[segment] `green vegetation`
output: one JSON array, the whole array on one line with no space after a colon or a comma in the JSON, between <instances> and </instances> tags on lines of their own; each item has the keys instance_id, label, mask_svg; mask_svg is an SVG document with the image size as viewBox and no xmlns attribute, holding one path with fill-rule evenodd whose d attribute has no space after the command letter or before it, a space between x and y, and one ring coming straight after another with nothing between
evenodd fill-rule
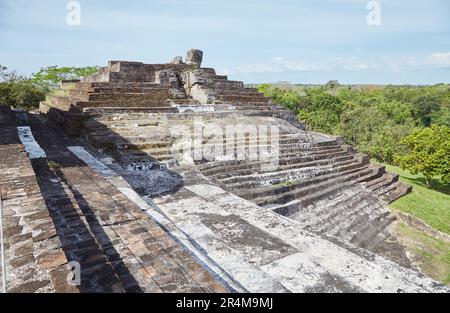
<instances>
[{"instance_id":1,"label":"green vegetation","mask_svg":"<svg viewBox=\"0 0 450 313\"><path fill-rule=\"evenodd\" d=\"M46 94L44 90L29 80L27 79L19 79L15 80L11 80L6 82L0 82L0 104L28 110L35 108L39 105L39 102L44 100Z\"/></svg>"},{"instance_id":2,"label":"green vegetation","mask_svg":"<svg viewBox=\"0 0 450 313\"><path fill-rule=\"evenodd\" d=\"M316 87L259 85L259 90L271 98L274 102L293 110L309 129L325 133L342 136L348 143L353 145L361 152L366 154L380 162L402 166L411 170L415 173L423 173L429 181L432 176L440 175L443 184L450 184L449 138L450 128L450 86L443 84L432 86L365 86L342 86L337 82L333 81L325 85Z\"/></svg>"},{"instance_id":3,"label":"green vegetation","mask_svg":"<svg viewBox=\"0 0 450 313\"><path fill-rule=\"evenodd\" d=\"M0 105L5 105L17 108L21 108L27 110L35 109L39 106L39 102L45 100L45 96L54 90L58 82L63 79L75 79L98 72L98 67L63 67L51 66L42 68L36 73L30 76L19 75L14 71L8 71L7 67L0 65Z\"/></svg>"},{"instance_id":4,"label":"green vegetation","mask_svg":"<svg viewBox=\"0 0 450 313\"><path fill-rule=\"evenodd\" d=\"M435 176L440 176L444 184L449 184L450 180L450 127L433 125L432 127L416 130L411 134L402 139L401 144L406 145L409 151L404 155L397 157L396 161L401 167L409 170L413 174L422 173L425 178L427 187L430 187L430 180Z\"/></svg>"},{"instance_id":5,"label":"green vegetation","mask_svg":"<svg viewBox=\"0 0 450 313\"><path fill-rule=\"evenodd\" d=\"M445 233L450 234L450 188L442 184L441 180L437 177L432 178L429 182L433 189L427 188L425 177L421 174L412 174L407 171L395 166L386 165L386 170L393 173L399 174L399 180L413 186L413 192L397 200L390 205L392 208L415 216L434 228Z\"/></svg>"},{"instance_id":6,"label":"green vegetation","mask_svg":"<svg viewBox=\"0 0 450 313\"><path fill-rule=\"evenodd\" d=\"M33 74L31 78L34 82L49 90L56 85L62 80L76 79L97 73L99 68L97 66L79 67L66 67L49 66L41 68L37 73Z\"/></svg>"},{"instance_id":7,"label":"green vegetation","mask_svg":"<svg viewBox=\"0 0 450 313\"><path fill-rule=\"evenodd\" d=\"M61 167L62 166L58 163L54 161L49 161L48 163L50 168L53 169L57 169Z\"/></svg>"},{"instance_id":8,"label":"green vegetation","mask_svg":"<svg viewBox=\"0 0 450 313\"><path fill-rule=\"evenodd\" d=\"M404 246L413 254L412 258L419 266L424 273L433 278L445 284L450 284L450 243L434 237L403 223L399 223L399 227L397 229L397 236Z\"/></svg>"}]
</instances>

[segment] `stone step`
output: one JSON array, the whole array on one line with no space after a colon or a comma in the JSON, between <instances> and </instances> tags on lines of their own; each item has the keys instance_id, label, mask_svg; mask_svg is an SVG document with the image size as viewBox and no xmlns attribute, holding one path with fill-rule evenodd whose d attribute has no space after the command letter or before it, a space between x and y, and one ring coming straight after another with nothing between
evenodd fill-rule
<instances>
[{"instance_id":1,"label":"stone step","mask_svg":"<svg viewBox=\"0 0 450 313\"><path fill-rule=\"evenodd\" d=\"M396 217L388 211L382 214L374 220L373 219L365 224L365 228L359 230L357 234L351 238L350 242L354 244L359 247L370 249L377 246L387 238L387 235L381 236L379 235L386 232L391 224L396 221Z\"/></svg>"},{"instance_id":2,"label":"stone step","mask_svg":"<svg viewBox=\"0 0 450 313\"><path fill-rule=\"evenodd\" d=\"M221 98L223 102L228 103L268 103L269 99L261 95L256 96L246 95L222 95Z\"/></svg>"},{"instance_id":3,"label":"stone step","mask_svg":"<svg viewBox=\"0 0 450 313\"><path fill-rule=\"evenodd\" d=\"M265 104L261 102L261 105L257 105L249 107L241 104L234 106L236 107L226 109L226 110L235 111L254 111L258 112L259 111L271 113L275 114L276 112L281 111L285 111L285 110L279 107Z\"/></svg>"},{"instance_id":4,"label":"stone step","mask_svg":"<svg viewBox=\"0 0 450 313\"><path fill-rule=\"evenodd\" d=\"M325 157L337 153L348 153L340 148L323 152L321 151L300 153L296 152L292 152L280 153L270 149L270 144L268 147L264 147L255 145L249 146L243 143L242 145L231 147L225 145L221 145L223 150L220 155L216 155L212 160L210 156L202 155L202 150L199 150L195 159L197 165L205 163L227 160L241 160L267 162L273 161L279 163L278 161L288 160L292 158L304 157L315 158ZM206 146L204 151L211 151ZM252 150L249 149L253 146ZM192 151L191 149L191 154L193 155Z\"/></svg>"},{"instance_id":5,"label":"stone step","mask_svg":"<svg viewBox=\"0 0 450 313\"><path fill-rule=\"evenodd\" d=\"M376 164L371 164L371 165L374 169L374 173L369 174L369 175L358 178L355 182L360 183L364 186L371 185L372 185L380 180L382 175L385 173L385 166L380 165Z\"/></svg>"},{"instance_id":6,"label":"stone step","mask_svg":"<svg viewBox=\"0 0 450 313\"><path fill-rule=\"evenodd\" d=\"M108 121L110 122L105 124L99 123L93 123L92 128L88 127L90 130L96 129L99 124L103 128L109 127L117 130L122 129L128 129L135 126L140 124L135 119L132 124L121 124L114 121ZM285 136L281 135L279 141L280 151L283 152L295 153L296 151L287 150L288 146L294 144L298 144L299 137ZM250 147L255 148L259 146L255 144L254 145L254 141L248 141L248 137L239 137L234 140L234 146L239 145L245 145L247 149ZM342 149L338 146L334 146L326 149L317 148L311 150L311 154L315 153L326 152L334 152ZM221 145L225 147L227 144L226 138L224 138L223 141L211 141L205 140L201 143L211 145ZM148 124L155 125L159 124L155 121L145 120L141 120L144 125ZM151 141L155 139L151 137L139 136L141 142L146 138ZM306 152L308 148L303 148L299 147L299 149L305 149ZM257 140L257 138L250 138L253 140ZM156 153L160 153L160 151L153 151ZM127 134L123 136L128 138ZM270 147L270 140L268 144Z\"/></svg>"},{"instance_id":7,"label":"stone step","mask_svg":"<svg viewBox=\"0 0 450 313\"><path fill-rule=\"evenodd\" d=\"M331 159L317 160L306 162L299 162L290 164L282 165L278 164L277 170L289 170L294 169L298 170L303 168L320 167L329 167L340 162L345 161L354 161L354 156L348 155L337 157ZM273 169L265 170L263 166L265 164L259 164L259 166L252 168L247 168L235 170L229 175L221 174L229 170L227 167L223 167L220 171L213 174L206 175L216 180L233 177L233 176L240 177L248 175L256 175L269 173L273 172Z\"/></svg>"},{"instance_id":8,"label":"stone step","mask_svg":"<svg viewBox=\"0 0 450 313\"><path fill-rule=\"evenodd\" d=\"M228 76L226 75L215 75L214 79L220 80L224 80L226 81L228 80Z\"/></svg>"},{"instance_id":9,"label":"stone step","mask_svg":"<svg viewBox=\"0 0 450 313\"><path fill-rule=\"evenodd\" d=\"M87 94L87 97L83 100L88 101L108 101L117 103L133 101L137 104L143 101L147 101L147 100L151 101L155 100L156 101L164 101L168 99L173 97L171 93L167 90L163 90L159 91L153 91L149 93L118 93L120 92L112 93L91 93Z\"/></svg>"},{"instance_id":10,"label":"stone step","mask_svg":"<svg viewBox=\"0 0 450 313\"><path fill-rule=\"evenodd\" d=\"M278 169L270 172L259 174L253 174L238 176L233 176L220 180L221 183L229 187L227 188L235 189L237 194L241 191L237 188L241 185L247 188L254 188L267 186L270 184L280 184L290 179L292 180L309 171L316 171L322 173L330 172L341 167L349 168L354 165L359 164L352 159L348 160L342 161L333 164L334 167L326 166L319 166L305 167L286 169Z\"/></svg>"},{"instance_id":11,"label":"stone step","mask_svg":"<svg viewBox=\"0 0 450 313\"><path fill-rule=\"evenodd\" d=\"M285 142L282 140L278 145L278 149L274 149L273 151L277 151L280 153L284 153L297 152L300 154L310 152L312 153L323 152L341 148L341 145L327 146L319 146L315 143L308 142L307 139L302 139L302 137L298 137L299 142L290 142L289 140ZM215 168L222 167L225 165L239 165L239 162L233 161L223 161L219 162L212 162L200 165L199 166L200 169L205 171L209 170L213 170ZM240 144L245 144L249 147L259 147L252 142L248 143L249 142L236 141ZM346 149L341 149L344 151ZM221 144L221 142L218 143Z\"/></svg>"},{"instance_id":12,"label":"stone step","mask_svg":"<svg viewBox=\"0 0 450 313\"><path fill-rule=\"evenodd\" d=\"M240 81L223 80L217 79L212 79L211 82L206 84L206 87L213 88L213 89L216 88L220 90L222 88L244 88L244 83Z\"/></svg>"},{"instance_id":13,"label":"stone step","mask_svg":"<svg viewBox=\"0 0 450 313\"><path fill-rule=\"evenodd\" d=\"M161 162L170 160L172 158L168 158L164 155L158 156L159 157L150 156L142 152L138 153L134 152L130 153L129 151L123 150L116 150L111 153L112 157L119 163L128 167L131 166L136 170L140 167L142 171L143 166L147 166L148 164L149 169L153 168L155 161Z\"/></svg>"},{"instance_id":14,"label":"stone step","mask_svg":"<svg viewBox=\"0 0 450 313\"><path fill-rule=\"evenodd\" d=\"M341 160L346 160L353 159L355 155L350 155L345 152L340 152L331 154L316 156L302 156L283 159L281 157L278 162L279 166L287 169L288 168L303 167L321 165L328 165ZM203 173L208 176L212 176L217 179L221 179L235 175L242 175L260 173L260 169L268 162L257 161L253 162L241 162L237 161L235 165L228 165L224 167L215 168L210 170L202 170ZM224 172L225 167L227 172L225 174ZM290 164L293 167L289 167Z\"/></svg>"},{"instance_id":15,"label":"stone step","mask_svg":"<svg viewBox=\"0 0 450 313\"><path fill-rule=\"evenodd\" d=\"M272 142L271 134L267 133L261 136L234 136L234 138L231 138L230 145L232 141L236 145L244 144L248 146L255 146L266 143L270 145ZM305 137L301 134L279 134L276 138L278 142L280 147L286 147L292 145L303 144L307 144L306 140L311 139L306 135ZM222 140L214 138L209 139L205 139L201 142L204 144L208 143L213 145L218 144L227 144L227 137L225 133ZM270 127L267 128L270 130Z\"/></svg>"},{"instance_id":16,"label":"stone step","mask_svg":"<svg viewBox=\"0 0 450 313\"><path fill-rule=\"evenodd\" d=\"M93 89L92 83L87 82L73 81L62 81L60 85L60 88L63 90L77 90L87 92L91 92Z\"/></svg>"},{"instance_id":17,"label":"stone step","mask_svg":"<svg viewBox=\"0 0 450 313\"><path fill-rule=\"evenodd\" d=\"M96 107L103 107L101 108L110 107L161 107L168 106L170 100L166 99L167 100L146 99L135 101L123 99L120 99L112 101L77 101L75 105L82 109L89 107L89 108Z\"/></svg>"},{"instance_id":18,"label":"stone step","mask_svg":"<svg viewBox=\"0 0 450 313\"><path fill-rule=\"evenodd\" d=\"M324 153L331 152L336 152L342 149L338 146L330 146L330 148L326 147L325 148L317 147L308 149L306 148L294 148L295 144L286 143L281 145L279 151L280 155L284 158L291 156L304 155L316 155L320 154L320 152ZM172 146L167 148L162 148L148 149L142 150L150 156L168 155L172 153ZM247 143L245 143L247 149L251 148L256 149L260 146ZM217 143L207 143L214 145L221 144L225 153L226 149L226 143L215 142ZM212 163L219 167L219 163L215 163L214 161L198 166L204 166ZM239 144L244 144L244 142L239 142ZM237 153L234 153L235 158Z\"/></svg>"},{"instance_id":19,"label":"stone step","mask_svg":"<svg viewBox=\"0 0 450 313\"><path fill-rule=\"evenodd\" d=\"M126 88L130 87L135 88L153 88L160 89L162 85L152 82L91 82L85 84L91 84L89 85L93 88Z\"/></svg>"},{"instance_id":20,"label":"stone step","mask_svg":"<svg viewBox=\"0 0 450 313\"><path fill-rule=\"evenodd\" d=\"M345 223L346 227L342 227L338 230L334 236L339 237L358 246L358 245L362 240L359 239L367 238L375 235L383 224L386 226L385 221L386 218L391 221L389 218L391 215L389 210L379 203L376 203L372 205L370 204L366 205L364 209L359 211L355 217L348 219L351 223Z\"/></svg>"},{"instance_id":21,"label":"stone step","mask_svg":"<svg viewBox=\"0 0 450 313\"><path fill-rule=\"evenodd\" d=\"M259 95L263 95L263 94L259 92L257 88L221 88L219 92L221 94L219 95L238 94L246 94Z\"/></svg>"},{"instance_id":22,"label":"stone step","mask_svg":"<svg viewBox=\"0 0 450 313\"><path fill-rule=\"evenodd\" d=\"M142 112L149 113L176 113L177 111L176 107L168 106L160 106L158 107L87 107L83 108L83 112L89 113L94 116L101 117L105 115L108 115L116 113L138 113Z\"/></svg>"},{"instance_id":23,"label":"stone step","mask_svg":"<svg viewBox=\"0 0 450 313\"><path fill-rule=\"evenodd\" d=\"M346 150L339 145L329 146L318 146L317 144L309 142L282 142L284 141L280 142L279 141L278 150L274 150L281 154L288 153L297 153L301 156L305 156L307 153L312 154L323 152L332 151L336 149L342 149L342 152ZM224 166L228 166L239 165L239 162L233 161L222 161L220 162L212 162L199 165L199 168L203 171L213 170L215 168L221 168ZM252 143L244 143L249 147L257 147L259 146ZM243 144L243 141L238 143ZM299 140L303 140L300 137Z\"/></svg>"},{"instance_id":24,"label":"stone step","mask_svg":"<svg viewBox=\"0 0 450 313\"><path fill-rule=\"evenodd\" d=\"M343 213L342 219L341 223L335 223L332 227L328 228L327 234L331 236L337 236L342 238L345 233L347 237L347 241L350 241L353 237L353 235L349 234L349 230L356 230L358 226L363 229L365 221L370 220L370 215L374 218L378 217L380 214L384 214L387 210L384 208L384 204L378 201L376 197L375 197L369 193L360 192L354 197L358 199L360 204L357 204L355 208L351 206L346 206L346 209Z\"/></svg>"},{"instance_id":25,"label":"stone step","mask_svg":"<svg viewBox=\"0 0 450 313\"><path fill-rule=\"evenodd\" d=\"M365 165L357 162L352 162L352 163L336 166L332 168L320 171L318 170L313 170L313 173L304 178L295 178L295 170L291 171L287 177L282 177L276 180L276 183L271 183L275 180L270 181L271 185L261 186L261 184L258 185L251 181L243 182L238 182L231 184L221 181L221 182L227 186L227 189L234 190L234 193L246 199L251 200L256 198L279 194L296 188L303 187L351 173L358 171Z\"/></svg>"},{"instance_id":26,"label":"stone step","mask_svg":"<svg viewBox=\"0 0 450 313\"><path fill-rule=\"evenodd\" d=\"M262 98L269 99L264 96L264 94L260 93L260 92L247 89L243 88L245 89L222 89L220 90L218 95L224 99L230 97L254 97L258 99L257 103L261 97Z\"/></svg>"},{"instance_id":27,"label":"stone step","mask_svg":"<svg viewBox=\"0 0 450 313\"><path fill-rule=\"evenodd\" d=\"M308 196L301 199L296 199L284 204L277 204L267 205L263 207L270 208L274 212L281 215L289 217L297 213L302 209L306 207L310 206L316 202L331 196L335 196L341 192L341 191L351 187L354 184L350 182L345 182L329 188L321 190Z\"/></svg>"},{"instance_id":28,"label":"stone step","mask_svg":"<svg viewBox=\"0 0 450 313\"><path fill-rule=\"evenodd\" d=\"M164 92L166 93L170 93L170 88L159 86L161 85L147 86L124 86L118 85L114 87L92 87L92 92L95 93L103 93L107 94L118 93L160 93Z\"/></svg>"},{"instance_id":29,"label":"stone step","mask_svg":"<svg viewBox=\"0 0 450 313\"><path fill-rule=\"evenodd\" d=\"M49 104L50 106L59 108L64 109L68 109L70 106L75 104L77 100L78 99L74 99L64 96L48 95L46 98L45 102Z\"/></svg>"},{"instance_id":30,"label":"stone step","mask_svg":"<svg viewBox=\"0 0 450 313\"><path fill-rule=\"evenodd\" d=\"M169 148L164 148L146 149L142 150L149 155L154 156L164 155L168 155L172 153L172 147L167 147ZM286 154L281 154L282 157L286 157L291 156ZM200 163L207 160L199 160L199 164L202 164ZM292 153L292 155L298 155L298 153ZM235 152L234 157L236 157L237 156ZM224 151L225 151L225 146L223 147ZM312 155L313 155L313 153L309 153ZM336 151L339 150L338 148ZM249 147L248 144L247 147ZM258 146L253 146L256 147Z\"/></svg>"},{"instance_id":31,"label":"stone step","mask_svg":"<svg viewBox=\"0 0 450 313\"><path fill-rule=\"evenodd\" d=\"M393 191L397 188L397 184L394 183L398 182L398 177L399 176L388 173L389 174L387 179L384 181L382 186L377 189L376 189L373 191L372 192L381 198L385 195Z\"/></svg>"},{"instance_id":32,"label":"stone step","mask_svg":"<svg viewBox=\"0 0 450 313\"><path fill-rule=\"evenodd\" d=\"M362 201L361 203L356 205L356 209L354 210L344 211L342 216L337 219L328 230L322 233L328 236L338 237L343 239L349 242L356 237L361 235L361 230L368 225L376 226L377 220L384 214L379 211L384 208L378 203L369 201Z\"/></svg>"},{"instance_id":33,"label":"stone step","mask_svg":"<svg viewBox=\"0 0 450 313\"><path fill-rule=\"evenodd\" d=\"M308 207L307 210L302 210L290 217L304 224L306 228L311 229L320 234L334 235L339 227L344 221L349 219L349 217L361 211L362 208L367 205L365 200L371 195L368 193L359 193L354 188L350 188L342 191L336 198L329 200L321 201Z\"/></svg>"},{"instance_id":34,"label":"stone step","mask_svg":"<svg viewBox=\"0 0 450 313\"><path fill-rule=\"evenodd\" d=\"M291 186L293 188L286 188L281 193L255 198L251 200L260 206L264 206L278 204L278 205L288 203L296 199L302 199L302 205L305 206L306 204L313 203L318 200L329 194L330 193L321 193L328 190L334 192L335 187L337 191L340 187L344 187L346 182L350 182L355 179L373 171L369 166L363 166L356 171L352 171L344 175L327 179L319 177L313 179L318 182L315 183L311 180Z\"/></svg>"},{"instance_id":35,"label":"stone step","mask_svg":"<svg viewBox=\"0 0 450 313\"><path fill-rule=\"evenodd\" d=\"M391 189L391 190L381 196L382 199L388 203L392 203L393 202L399 198L411 192L412 190L412 186L403 183L398 181L397 181L392 184L395 188Z\"/></svg>"},{"instance_id":36,"label":"stone step","mask_svg":"<svg viewBox=\"0 0 450 313\"><path fill-rule=\"evenodd\" d=\"M398 175L396 175L388 173L384 173L377 181L370 183L370 182L363 185L372 192L375 192L384 188L397 181L398 179Z\"/></svg>"},{"instance_id":37,"label":"stone step","mask_svg":"<svg viewBox=\"0 0 450 313\"><path fill-rule=\"evenodd\" d=\"M150 141L140 138L133 138L125 139L119 135L109 134L104 135L97 132L97 133L89 135L89 139L94 146L98 148L102 148L113 147L118 150L140 150L152 148L156 148L167 147L172 144L168 141L158 141L156 140Z\"/></svg>"},{"instance_id":38,"label":"stone step","mask_svg":"<svg viewBox=\"0 0 450 313\"><path fill-rule=\"evenodd\" d=\"M63 81L61 85L61 90L75 90L91 92L108 92L112 90L120 91L131 90L154 90L167 89L167 87L163 87L159 84L147 82L85 82L67 82Z\"/></svg>"},{"instance_id":39,"label":"stone step","mask_svg":"<svg viewBox=\"0 0 450 313\"><path fill-rule=\"evenodd\" d=\"M81 263L82 273L80 290L86 292L212 292L216 291L223 292L229 291L186 250L151 219L132 201L107 180L96 173L67 149L68 143L44 123L33 121L32 128L36 139L45 151L50 160L59 164L58 170L49 168L45 159L39 159L39 164L33 165L50 214L56 226L56 235L61 238L62 248L69 261L77 261ZM65 273L61 284L65 282Z\"/></svg>"},{"instance_id":40,"label":"stone step","mask_svg":"<svg viewBox=\"0 0 450 313\"><path fill-rule=\"evenodd\" d=\"M357 182L361 182L363 187L368 188L377 184L381 182L386 179L385 170L385 166L380 165L376 164L373 165L377 165L379 168L383 169L382 173L384 174L380 176L375 179L367 181L363 181L363 180Z\"/></svg>"}]
</instances>

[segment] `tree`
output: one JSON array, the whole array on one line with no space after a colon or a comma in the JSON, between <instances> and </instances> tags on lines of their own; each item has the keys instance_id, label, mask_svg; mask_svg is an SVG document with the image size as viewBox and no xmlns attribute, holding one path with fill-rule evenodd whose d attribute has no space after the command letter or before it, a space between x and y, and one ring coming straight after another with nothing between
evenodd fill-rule
<instances>
[{"instance_id":1,"label":"tree","mask_svg":"<svg viewBox=\"0 0 450 313\"><path fill-rule=\"evenodd\" d=\"M373 158L381 162L390 164L394 163L395 158L398 154L403 152L401 146L399 146L399 142L406 136L411 132L412 126L410 125L396 125L391 122L389 122L381 128L374 132L371 136L370 141L367 145L368 146L367 153Z\"/></svg>"},{"instance_id":2,"label":"tree","mask_svg":"<svg viewBox=\"0 0 450 313\"><path fill-rule=\"evenodd\" d=\"M0 83L0 104L9 106L28 110L33 109L38 107L40 102L41 101L45 100L45 91L39 86L34 83L28 79L19 79L17 80L13 80Z\"/></svg>"},{"instance_id":3,"label":"tree","mask_svg":"<svg viewBox=\"0 0 450 313\"><path fill-rule=\"evenodd\" d=\"M0 64L0 78L4 79L6 74L7 67L4 66Z\"/></svg>"},{"instance_id":4,"label":"tree","mask_svg":"<svg viewBox=\"0 0 450 313\"><path fill-rule=\"evenodd\" d=\"M401 140L401 144L405 146L408 152L407 154L397 157L396 162L403 168L408 170L413 174L422 173L425 177L428 188L431 180L435 176L441 176L441 179L444 184L450 184L450 127L434 125L429 128L418 129Z\"/></svg>"},{"instance_id":5,"label":"tree","mask_svg":"<svg viewBox=\"0 0 450 313\"><path fill-rule=\"evenodd\" d=\"M340 86L339 82L337 81L339 80L331 80L327 82L326 85L329 89L334 89Z\"/></svg>"},{"instance_id":6,"label":"tree","mask_svg":"<svg viewBox=\"0 0 450 313\"><path fill-rule=\"evenodd\" d=\"M423 95L417 98L414 104L415 113L420 120L423 126L428 127L430 126L432 121L431 118L432 114L440 109L440 102L438 96L433 94L434 95Z\"/></svg>"},{"instance_id":7,"label":"tree","mask_svg":"<svg viewBox=\"0 0 450 313\"><path fill-rule=\"evenodd\" d=\"M289 88L281 88L277 87L273 88L270 84L263 84L258 87L258 91L262 93L266 96L271 98L271 100L275 103L283 106L294 111L294 113L298 113L298 109L300 98L297 92Z\"/></svg>"},{"instance_id":8,"label":"tree","mask_svg":"<svg viewBox=\"0 0 450 313\"><path fill-rule=\"evenodd\" d=\"M372 135L375 133L385 125L386 120L382 113L374 107L367 108L363 107L358 107L352 110L344 112L341 117L340 129L340 133L349 143L357 145L360 148L369 145L372 139ZM369 152L365 148L363 152Z\"/></svg>"},{"instance_id":9,"label":"tree","mask_svg":"<svg viewBox=\"0 0 450 313\"><path fill-rule=\"evenodd\" d=\"M52 89L56 85L62 80L73 79L78 79L98 72L98 66L76 67L66 67L50 66L41 68L37 73L32 74L32 80L36 83L42 86L48 90Z\"/></svg>"},{"instance_id":10,"label":"tree","mask_svg":"<svg viewBox=\"0 0 450 313\"><path fill-rule=\"evenodd\" d=\"M25 76L17 74L15 71L7 71L6 67L0 65L0 72L2 80L0 83L0 105L5 105L17 108L20 108L28 110L38 107L40 101L44 101L46 93L44 89Z\"/></svg>"}]
</instances>

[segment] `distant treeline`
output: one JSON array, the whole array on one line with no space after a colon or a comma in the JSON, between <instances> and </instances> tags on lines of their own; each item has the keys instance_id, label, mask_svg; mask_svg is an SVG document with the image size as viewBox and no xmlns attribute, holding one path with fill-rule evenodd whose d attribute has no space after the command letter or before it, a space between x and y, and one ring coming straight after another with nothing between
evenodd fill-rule
<instances>
[{"instance_id":1,"label":"distant treeline","mask_svg":"<svg viewBox=\"0 0 450 313\"><path fill-rule=\"evenodd\" d=\"M331 82L325 85L316 87L289 85L273 85L267 84L259 85L259 90L275 102L294 111L310 130L341 136L350 144L354 145L358 150L381 162L401 166L415 172L423 173L427 178L439 175L444 183L448 183L450 179L450 85L442 84L431 86L366 86L362 85L348 86L341 86L336 82Z\"/></svg>"}]
</instances>

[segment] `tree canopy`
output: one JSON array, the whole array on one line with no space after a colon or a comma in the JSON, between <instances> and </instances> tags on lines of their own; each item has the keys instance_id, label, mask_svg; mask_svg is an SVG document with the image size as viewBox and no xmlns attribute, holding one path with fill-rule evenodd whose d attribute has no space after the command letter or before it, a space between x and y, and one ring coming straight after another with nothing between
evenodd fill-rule
<instances>
[{"instance_id":1,"label":"tree canopy","mask_svg":"<svg viewBox=\"0 0 450 313\"><path fill-rule=\"evenodd\" d=\"M416 130L401 140L401 144L406 146L407 152L403 155L397 157L397 163L403 168L408 170L413 174L421 173L425 176L428 187L431 179L435 176L441 176L441 181L446 184L450 183L450 127L434 125L433 126Z\"/></svg>"},{"instance_id":2,"label":"tree canopy","mask_svg":"<svg viewBox=\"0 0 450 313\"><path fill-rule=\"evenodd\" d=\"M433 135L441 134L444 128L440 128L439 133L434 126L450 127L450 86L445 84L430 86L348 86L335 84L316 87L308 87L291 85L282 87L266 84L260 86L259 90L271 98L274 102L293 110L301 121L305 122L309 129L325 133L342 136L349 143L353 145L360 151L381 162L398 165L401 159L406 168L406 159L399 158L415 151L408 140L412 140L409 136L425 129ZM437 173L437 169L430 170L423 163L420 173ZM440 169L440 175L445 179L445 173Z\"/></svg>"},{"instance_id":3,"label":"tree canopy","mask_svg":"<svg viewBox=\"0 0 450 313\"><path fill-rule=\"evenodd\" d=\"M13 107L29 110L39 107L39 102L45 100L45 96L51 92L61 80L68 79L78 79L85 76L96 73L99 68L95 66L81 67L67 67L49 66L41 68L38 72L29 76L20 75L13 71L8 71L7 67L0 65L0 105L7 105Z\"/></svg>"}]
</instances>

